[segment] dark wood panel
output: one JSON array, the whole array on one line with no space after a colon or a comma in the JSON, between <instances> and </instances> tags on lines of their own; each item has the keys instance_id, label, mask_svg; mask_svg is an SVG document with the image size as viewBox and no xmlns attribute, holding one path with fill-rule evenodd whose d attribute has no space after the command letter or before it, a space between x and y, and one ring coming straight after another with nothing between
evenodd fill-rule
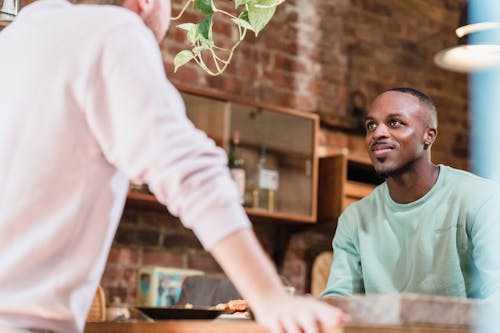
<instances>
[{"instance_id":1,"label":"dark wood panel","mask_svg":"<svg viewBox=\"0 0 500 333\"><path fill-rule=\"evenodd\" d=\"M346 155L343 153L338 153L340 154L319 158L318 187L318 221L329 221L336 220L339 216L343 209L344 193L344 183L347 176L347 170Z\"/></svg>"}]
</instances>

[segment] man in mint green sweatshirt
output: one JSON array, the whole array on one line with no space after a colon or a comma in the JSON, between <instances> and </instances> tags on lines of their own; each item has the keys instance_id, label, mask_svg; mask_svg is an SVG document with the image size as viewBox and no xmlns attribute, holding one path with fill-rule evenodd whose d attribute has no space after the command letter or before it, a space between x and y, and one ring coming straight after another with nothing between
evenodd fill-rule
<instances>
[{"instance_id":1,"label":"man in mint green sweatshirt","mask_svg":"<svg viewBox=\"0 0 500 333\"><path fill-rule=\"evenodd\" d=\"M476 297L485 298L500 293L500 225L498 214L500 207L500 184L448 166L433 164L431 160L431 147L437 137L437 113L433 101L424 94L411 88L396 88L384 92L375 99L366 117L365 124L367 149L376 172L385 179L369 196L349 206L340 217L333 243L334 259L327 286L322 295L342 295L360 293L394 293L403 292L442 295L460 297Z\"/></svg>"}]
</instances>

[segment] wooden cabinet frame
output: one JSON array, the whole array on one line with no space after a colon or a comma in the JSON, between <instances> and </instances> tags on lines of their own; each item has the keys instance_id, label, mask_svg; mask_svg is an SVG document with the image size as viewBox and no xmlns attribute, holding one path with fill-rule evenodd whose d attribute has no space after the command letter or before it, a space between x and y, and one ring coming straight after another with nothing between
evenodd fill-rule
<instances>
[{"instance_id":1,"label":"wooden cabinet frame","mask_svg":"<svg viewBox=\"0 0 500 333\"><path fill-rule=\"evenodd\" d=\"M343 149L334 154L319 158L319 179L320 179L318 191L318 221L325 222L335 222L347 206L356 201L357 201L370 194L376 186L376 178L372 169L372 164L370 159L349 154L348 149ZM350 179L349 175L349 171L357 171L361 173L368 174L365 178L369 178L373 182L368 182Z\"/></svg>"},{"instance_id":2,"label":"wooden cabinet frame","mask_svg":"<svg viewBox=\"0 0 500 333\"><path fill-rule=\"evenodd\" d=\"M250 218L256 217L285 222L314 223L317 221L318 169L319 162L317 149L318 145L319 123L319 116L315 114L299 111L288 108L257 102L244 98L210 90L202 90L183 85L176 85L180 92L209 99L223 103L230 103L256 108L264 112L270 111L299 118L310 121L311 131L311 151L307 153L311 161L310 172L310 190L310 198L308 198L310 205L307 213L299 213L285 210L269 211L247 207L244 208ZM153 195L132 191L130 191L127 198L127 206L131 207L144 209L165 210L164 206L157 202ZM229 140L229 131L224 131L219 138L213 140L219 145L227 149L227 143Z\"/></svg>"}]
</instances>

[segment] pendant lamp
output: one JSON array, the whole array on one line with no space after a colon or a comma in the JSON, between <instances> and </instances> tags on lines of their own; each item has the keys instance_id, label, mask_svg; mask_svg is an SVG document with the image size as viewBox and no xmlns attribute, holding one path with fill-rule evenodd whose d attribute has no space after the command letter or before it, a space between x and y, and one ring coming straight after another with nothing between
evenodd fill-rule
<instances>
[{"instance_id":1,"label":"pendant lamp","mask_svg":"<svg viewBox=\"0 0 500 333\"><path fill-rule=\"evenodd\" d=\"M434 62L439 66L445 69L453 71L466 73L486 69L496 65L500 64L500 22L494 20L478 21L474 22L474 18L469 14L469 6L467 5L462 12L460 20L459 26L456 30L456 34L458 38L458 45L443 50L437 53L434 58Z\"/></svg>"}]
</instances>

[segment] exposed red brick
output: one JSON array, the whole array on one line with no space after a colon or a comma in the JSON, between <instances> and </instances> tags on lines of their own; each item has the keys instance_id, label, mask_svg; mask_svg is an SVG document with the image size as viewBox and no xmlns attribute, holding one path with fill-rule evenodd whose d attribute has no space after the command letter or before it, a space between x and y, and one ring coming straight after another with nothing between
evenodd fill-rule
<instances>
[{"instance_id":1,"label":"exposed red brick","mask_svg":"<svg viewBox=\"0 0 500 333\"><path fill-rule=\"evenodd\" d=\"M136 281L137 273L137 268L125 268L122 275L124 283L125 283L129 286L135 285Z\"/></svg>"},{"instance_id":2,"label":"exposed red brick","mask_svg":"<svg viewBox=\"0 0 500 333\"><path fill-rule=\"evenodd\" d=\"M118 264L127 266L128 265L139 265L139 250L137 249L119 246L113 246L110 251L108 258L108 262L114 264Z\"/></svg>"},{"instance_id":3,"label":"exposed red brick","mask_svg":"<svg viewBox=\"0 0 500 333\"><path fill-rule=\"evenodd\" d=\"M137 229L130 227L126 228L119 228L115 237L115 242L122 245L127 244L139 246L158 246L160 234L158 230Z\"/></svg>"},{"instance_id":4,"label":"exposed red brick","mask_svg":"<svg viewBox=\"0 0 500 333\"><path fill-rule=\"evenodd\" d=\"M121 277L123 269L123 266L120 264L112 264L108 262L107 266L106 267L101 280L101 284L106 285L112 285L120 281L121 281Z\"/></svg>"},{"instance_id":5,"label":"exposed red brick","mask_svg":"<svg viewBox=\"0 0 500 333\"><path fill-rule=\"evenodd\" d=\"M183 232L178 230L164 234L163 239L163 248L170 250L175 250L173 249L183 250L195 248L202 249L202 245L196 237L193 232Z\"/></svg>"},{"instance_id":6,"label":"exposed red brick","mask_svg":"<svg viewBox=\"0 0 500 333\"><path fill-rule=\"evenodd\" d=\"M173 71L173 67L166 71L171 72L168 77L172 77L174 82L181 82L185 84L188 83L195 83L199 82L200 78L200 75L197 68L194 68L194 64L190 66L191 65L187 64L179 68L177 72L174 75Z\"/></svg>"},{"instance_id":7,"label":"exposed red brick","mask_svg":"<svg viewBox=\"0 0 500 333\"><path fill-rule=\"evenodd\" d=\"M142 265L155 265L169 267L177 267L181 268L185 266L185 254L159 250L145 250L143 254L143 258Z\"/></svg>"},{"instance_id":8,"label":"exposed red brick","mask_svg":"<svg viewBox=\"0 0 500 333\"><path fill-rule=\"evenodd\" d=\"M222 271L220 267L217 263L209 253L200 251L190 252L188 255L188 266L189 268L201 270L207 272L220 272Z\"/></svg>"}]
</instances>

